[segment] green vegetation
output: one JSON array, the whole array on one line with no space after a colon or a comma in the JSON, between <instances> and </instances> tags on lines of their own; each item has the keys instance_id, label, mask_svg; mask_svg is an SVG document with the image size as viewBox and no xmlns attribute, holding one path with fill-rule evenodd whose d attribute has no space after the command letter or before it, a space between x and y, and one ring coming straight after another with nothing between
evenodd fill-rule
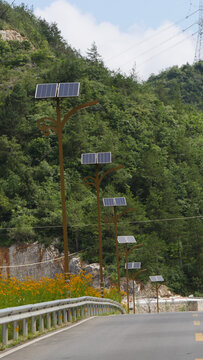
<instances>
[{"instance_id":1,"label":"green vegetation","mask_svg":"<svg viewBox=\"0 0 203 360\"><path fill-rule=\"evenodd\" d=\"M199 217L202 213L202 192L203 100L202 96L203 74L203 61L192 66L174 67L156 76L152 75L146 83L139 83L134 73L130 76L125 76L117 72L111 72L104 65L94 43L87 53L87 57L83 57L69 46L62 38L56 24L49 24L33 15L32 11L23 5L11 8L5 1L0 0L0 30L14 29L26 38L21 42L0 40L0 224L0 236L1 246L8 246L16 242L30 242L37 241L49 244L57 239L59 248L63 250L58 150L57 136L54 132L48 137L43 136L37 126L37 120L45 116L56 117L56 104L54 100L34 100L36 83L80 81L81 85L80 96L74 99L62 99L61 104L62 115L67 114L70 109L88 101L98 99L100 104L76 113L67 122L63 135L64 160L66 185L69 240L70 252L84 250L83 257L91 262L98 261L98 243L96 209L96 195L93 189L87 190L81 180L88 175L95 176L94 166L85 166L80 164L81 153L111 151L113 164L100 166L101 173L111 167L124 164L125 168L105 177L101 185L101 197L126 196L128 207L136 207L136 211L128 213L120 219L118 226L118 234L134 234L138 242L143 242L143 248L130 255L129 261L140 261L148 271L142 275L144 280L151 274L161 273L172 290L180 294L203 293L203 220ZM112 209L101 207L104 263L108 272L116 279L115 243L113 226L106 223L104 217L112 215ZM124 258L121 262L122 275L124 275ZM171 221L163 221L158 219L171 219Z\"/></svg>"}]
</instances>

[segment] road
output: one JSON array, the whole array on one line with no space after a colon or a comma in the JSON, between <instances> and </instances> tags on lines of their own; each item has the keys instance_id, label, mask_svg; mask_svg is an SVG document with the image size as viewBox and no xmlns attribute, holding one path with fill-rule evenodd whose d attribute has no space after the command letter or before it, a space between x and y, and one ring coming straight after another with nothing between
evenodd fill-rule
<instances>
[{"instance_id":1,"label":"road","mask_svg":"<svg viewBox=\"0 0 203 360\"><path fill-rule=\"evenodd\" d=\"M76 326L70 327L58 333L41 339L36 342L30 344L26 343L23 348L19 347L17 351L10 353L13 349L3 353L0 357L6 360L112 360L203 360L203 312L184 312L180 313L172 313L129 315L123 315L96 317L82 323Z\"/></svg>"}]
</instances>

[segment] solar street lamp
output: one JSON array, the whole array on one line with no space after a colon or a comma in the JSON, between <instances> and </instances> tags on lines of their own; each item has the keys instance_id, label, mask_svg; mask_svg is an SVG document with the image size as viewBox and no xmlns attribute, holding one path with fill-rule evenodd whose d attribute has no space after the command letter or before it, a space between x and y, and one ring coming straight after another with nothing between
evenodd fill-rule
<instances>
[{"instance_id":1,"label":"solar street lamp","mask_svg":"<svg viewBox=\"0 0 203 360\"><path fill-rule=\"evenodd\" d=\"M151 281L151 282L156 284L156 288L157 304L157 313L159 313L159 304L158 291L161 285L162 284L157 284L164 281L163 277L161 276L163 275L157 275L155 276L149 276L149 277Z\"/></svg>"},{"instance_id":2,"label":"solar street lamp","mask_svg":"<svg viewBox=\"0 0 203 360\"><path fill-rule=\"evenodd\" d=\"M120 280L119 261L119 253L117 235L117 225L118 221L122 215L128 212L135 210L137 208L131 208L123 211L119 214L117 214L117 207L120 206L125 206L127 205L125 197L118 197L114 198L103 198L103 205L106 207L113 207L114 209L114 213L113 217L109 218L110 221L114 223L115 231L116 249L116 253L117 269L118 289L120 292Z\"/></svg>"},{"instance_id":3,"label":"solar street lamp","mask_svg":"<svg viewBox=\"0 0 203 360\"><path fill-rule=\"evenodd\" d=\"M135 273L135 272L132 273L133 289L133 312L135 315L135 285L134 287L135 283L135 277L136 279L138 275L142 272L146 271L148 269L142 269ZM140 269L141 267L141 262L132 262L128 263L128 269ZM125 263L125 267L126 269L126 265Z\"/></svg>"},{"instance_id":4,"label":"solar street lamp","mask_svg":"<svg viewBox=\"0 0 203 360\"><path fill-rule=\"evenodd\" d=\"M142 244L135 245L129 249L128 248L128 244L131 243L131 244L136 243L134 236L118 236L117 239L119 244L125 244L125 254L126 264L128 264L128 257L131 252L136 248L137 248L144 245ZM129 281L128 266L126 266L126 273L127 291L127 309L129 313Z\"/></svg>"},{"instance_id":5,"label":"solar street lamp","mask_svg":"<svg viewBox=\"0 0 203 360\"><path fill-rule=\"evenodd\" d=\"M52 98L56 99L56 119L47 116L43 117L37 121L37 125L44 135L47 136L49 135L51 130L55 132L58 136L59 154L60 176L61 191L62 213L63 229L65 266L64 267L65 277L67 277L69 273L68 245L67 222L66 212L65 193L64 171L63 154L62 135L63 129L69 117L76 112L81 109L97 104L98 102L97 100L85 103L76 107L71 110L61 120L60 105L60 98L73 97L77 97L79 94L80 83L76 82L77 83L59 83L39 84L36 86L35 97L37 99L45 99Z\"/></svg>"},{"instance_id":6,"label":"solar street lamp","mask_svg":"<svg viewBox=\"0 0 203 360\"><path fill-rule=\"evenodd\" d=\"M103 298L104 294L104 290L103 271L103 266L102 245L101 222L100 198L99 191L100 185L102 181L106 175L112 172L120 169L124 167L123 165L122 165L112 168L109 169L100 176L99 175L99 169L98 165L101 164L106 164L111 163L111 152L105 152L101 153L90 153L82 154L81 157L81 164L86 165L96 164L96 176L95 178L91 176L86 176L83 180L84 185L89 189L91 186L95 187L97 196L97 213L98 227L99 247L99 251L100 273L100 285L101 295Z\"/></svg>"}]
</instances>

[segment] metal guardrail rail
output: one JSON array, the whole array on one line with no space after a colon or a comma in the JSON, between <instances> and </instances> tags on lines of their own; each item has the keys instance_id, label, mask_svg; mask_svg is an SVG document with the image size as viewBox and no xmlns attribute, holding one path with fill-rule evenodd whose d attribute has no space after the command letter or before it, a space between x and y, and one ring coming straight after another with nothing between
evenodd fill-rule
<instances>
[{"instance_id":1,"label":"metal guardrail rail","mask_svg":"<svg viewBox=\"0 0 203 360\"><path fill-rule=\"evenodd\" d=\"M123 306L113 300L91 297L82 297L80 298L65 299L52 301L10 308L0 309L0 325L2 325L2 337L1 342L3 346L8 345L9 341L14 341L19 339L20 330L19 329L19 324L21 324L21 332L24 339L28 338L28 334L37 335L37 333L42 333L53 328L59 327L74 321L88 317L104 314L108 314L117 310L122 314L126 313ZM12 335L10 334L12 326Z\"/></svg>"}]
</instances>

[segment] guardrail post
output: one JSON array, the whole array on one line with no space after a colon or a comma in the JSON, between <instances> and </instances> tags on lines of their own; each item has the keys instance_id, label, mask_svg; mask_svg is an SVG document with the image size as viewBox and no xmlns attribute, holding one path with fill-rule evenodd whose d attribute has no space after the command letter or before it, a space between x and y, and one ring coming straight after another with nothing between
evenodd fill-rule
<instances>
[{"instance_id":1,"label":"guardrail post","mask_svg":"<svg viewBox=\"0 0 203 360\"><path fill-rule=\"evenodd\" d=\"M33 316L31 318L31 333L34 334L36 333L36 318L37 317Z\"/></svg>"},{"instance_id":2,"label":"guardrail post","mask_svg":"<svg viewBox=\"0 0 203 360\"><path fill-rule=\"evenodd\" d=\"M22 323L23 325L23 337L27 337L28 335L28 320L27 319L23 319Z\"/></svg>"},{"instance_id":3,"label":"guardrail post","mask_svg":"<svg viewBox=\"0 0 203 360\"><path fill-rule=\"evenodd\" d=\"M63 322L66 323L67 323L67 311L65 308L63 311Z\"/></svg>"},{"instance_id":4,"label":"guardrail post","mask_svg":"<svg viewBox=\"0 0 203 360\"><path fill-rule=\"evenodd\" d=\"M19 330L18 321L14 321L13 324L13 340L18 340L19 332Z\"/></svg>"},{"instance_id":5,"label":"guardrail post","mask_svg":"<svg viewBox=\"0 0 203 360\"><path fill-rule=\"evenodd\" d=\"M40 332L43 332L44 330L44 320L43 315L39 315L39 326Z\"/></svg>"},{"instance_id":6,"label":"guardrail post","mask_svg":"<svg viewBox=\"0 0 203 360\"><path fill-rule=\"evenodd\" d=\"M62 324L62 313L60 309L58 312L58 325L61 326Z\"/></svg>"},{"instance_id":7,"label":"guardrail post","mask_svg":"<svg viewBox=\"0 0 203 360\"><path fill-rule=\"evenodd\" d=\"M83 320L84 316L84 306L85 305L81 306L81 317Z\"/></svg>"},{"instance_id":8,"label":"guardrail post","mask_svg":"<svg viewBox=\"0 0 203 360\"><path fill-rule=\"evenodd\" d=\"M80 317L81 315L81 308L79 308L81 307L77 308L77 317Z\"/></svg>"},{"instance_id":9,"label":"guardrail post","mask_svg":"<svg viewBox=\"0 0 203 360\"><path fill-rule=\"evenodd\" d=\"M68 322L72 322L72 311L70 308L68 311Z\"/></svg>"},{"instance_id":10,"label":"guardrail post","mask_svg":"<svg viewBox=\"0 0 203 360\"><path fill-rule=\"evenodd\" d=\"M2 341L3 345L7 345L8 343L8 323L6 323L2 325Z\"/></svg>"},{"instance_id":11,"label":"guardrail post","mask_svg":"<svg viewBox=\"0 0 203 360\"><path fill-rule=\"evenodd\" d=\"M74 307L72 310L73 317L73 321L76 321L77 319L77 308Z\"/></svg>"},{"instance_id":12,"label":"guardrail post","mask_svg":"<svg viewBox=\"0 0 203 360\"><path fill-rule=\"evenodd\" d=\"M52 319L53 327L56 327L57 323L57 315L55 311L52 313Z\"/></svg>"},{"instance_id":13,"label":"guardrail post","mask_svg":"<svg viewBox=\"0 0 203 360\"><path fill-rule=\"evenodd\" d=\"M47 313L46 316L46 328L49 329L51 328L51 317L50 313Z\"/></svg>"}]
</instances>

